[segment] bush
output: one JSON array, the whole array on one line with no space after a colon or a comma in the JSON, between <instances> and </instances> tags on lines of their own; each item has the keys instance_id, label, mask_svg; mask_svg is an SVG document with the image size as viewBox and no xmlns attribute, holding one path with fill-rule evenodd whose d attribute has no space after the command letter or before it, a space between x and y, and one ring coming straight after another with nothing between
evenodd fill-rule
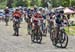
<instances>
[{"instance_id":1,"label":"bush","mask_svg":"<svg viewBox=\"0 0 75 52\"><path fill-rule=\"evenodd\" d=\"M44 2L40 5L43 7L48 7L48 6L46 2Z\"/></svg>"},{"instance_id":2,"label":"bush","mask_svg":"<svg viewBox=\"0 0 75 52\"><path fill-rule=\"evenodd\" d=\"M26 1L24 2L21 0L20 0L16 2L16 6L27 6L27 2Z\"/></svg>"}]
</instances>

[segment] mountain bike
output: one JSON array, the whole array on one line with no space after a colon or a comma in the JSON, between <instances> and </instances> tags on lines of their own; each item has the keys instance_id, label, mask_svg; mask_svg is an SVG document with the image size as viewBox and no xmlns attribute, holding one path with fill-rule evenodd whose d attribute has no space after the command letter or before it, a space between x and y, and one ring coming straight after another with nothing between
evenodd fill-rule
<instances>
[{"instance_id":1,"label":"mountain bike","mask_svg":"<svg viewBox=\"0 0 75 52\"><path fill-rule=\"evenodd\" d=\"M41 43L42 39L42 33L40 27L37 23L34 23L33 27L31 28L33 28L32 31L31 38L32 42L36 43L34 42L38 43Z\"/></svg>"},{"instance_id":2,"label":"mountain bike","mask_svg":"<svg viewBox=\"0 0 75 52\"><path fill-rule=\"evenodd\" d=\"M13 23L14 35L15 36L19 36L19 30L20 26L19 28L20 24L20 23L19 19L14 19Z\"/></svg>"},{"instance_id":3,"label":"mountain bike","mask_svg":"<svg viewBox=\"0 0 75 52\"><path fill-rule=\"evenodd\" d=\"M62 25L58 25L58 27L54 28L57 30L52 30L51 34L55 36L53 36L54 38L52 40L53 45L59 48L66 48L68 44L68 37L65 31L63 26Z\"/></svg>"}]
</instances>

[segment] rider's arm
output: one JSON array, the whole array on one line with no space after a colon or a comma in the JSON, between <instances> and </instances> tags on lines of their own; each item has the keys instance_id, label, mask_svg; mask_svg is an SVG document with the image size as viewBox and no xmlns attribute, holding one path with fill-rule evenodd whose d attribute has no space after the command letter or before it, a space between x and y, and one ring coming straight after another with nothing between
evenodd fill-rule
<instances>
[{"instance_id":1,"label":"rider's arm","mask_svg":"<svg viewBox=\"0 0 75 52\"><path fill-rule=\"evenodd\" d=\"M13 12L12 16L14 17L15 12Z\"/></svg>"}]
</instances>

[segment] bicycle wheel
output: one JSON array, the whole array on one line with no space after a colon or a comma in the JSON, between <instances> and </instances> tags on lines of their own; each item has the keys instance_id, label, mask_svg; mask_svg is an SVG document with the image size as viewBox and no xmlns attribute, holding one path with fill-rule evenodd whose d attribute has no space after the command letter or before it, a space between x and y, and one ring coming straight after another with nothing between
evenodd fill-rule
<instances>
[{"instance_id":1,"label":"bicycle wheel","mask_svg":"<svg viewBox=\"0 0 75 52\"><path fill-rule=\"evenodd\" d=\"M51 40L53 45L56 46L57 44L57 39L55 38L56 36L56 31L55 30L51 30L50 37Z\"/></svg>"},{"instance_id":2,"label":"bicycle wheel","mask_svg":"<svg viewBox=\"0 0 75 52\"><path fill-rule=\"evenodd\" d=\"M52 30L51 30L50 34L50 38L53 42L53 38L55 38L53 36L55 32Z\"/></svg>"},{"instance_id":3,"label":"bicycle wheel","mask_svg":"<svg viewBox=\"0 0 75 52\"><path fill-rule=\"evenodd\" d=\"M41 43L42 39L42 32L40 31L37 35L38 44L39 43Z\"/></svg>"},{"instance_id":4,"label":"bicycle wheel","mask_svg":"<svg viewBox=\"0 0 75 52\"><path fill-rule=\"evenodd\" d=\"M32 42L35 42L35 35L34 30L32 30L31 39Z\"/></svg>"},{"instance_id":5,"label":"bicycle wheel","mask_svg":"<svg viewBox=\"0 0 75 52\"><path fill-rule=\"evenodd\" d=\"M19 36L19 23L18 22L14 22L13 26L14 30L16 36Z\"/></svg>"},{"instance_id":6,"label":"bicycle wheel","mask_svg":"<svg viewBox=\"0 0 75 52\"><path fill-rule=\"evenodd\" d=\"M45 36L46 38L47 34L47 28L43 30L43 35L41 36Z\"/></svg>"},{"instance_id":7,"label":"bicycle wheel","mask_svg":"<svg viewBox=\"0 0 75 52\"><path fill-rule=\"evenodd\" d=\"M32 24L28 24L27 28L29 36L30 35L31 35L32 28Z\"/></svg>"},{"instance_id":8,"label":"bicycle wheel","mask_svg":"<svg viewBox=\"0 0 75 52\"><path fill-rule=\"evenodd\" d=\"M50 38L52 41L55 40L56 35L56 31L55 28L51 28L50 31Z\"/></svg>"},{"instance_id":9,"label":"bicycle wheel","mask_svg":"<svg viewBox=\"0 0 75 52\"><path fill-rule=\"evenodd\" d=\"M66 33L64 32L62 32L60 40L61 48L66 48L68 44L68 37Z\"/></svg>"},{"instance_id":10,"label":"bicycle wheel","mask_svg":"<svg viewBox=\"0 0 75 52\"><path fill-rule=\"evenodd\" d=\"M61 32L60 36L59 34L59 40L58 38L56 47L61 48L66 48L68 44L68 37L65 32Z\"/></svg>"}]
</instances>

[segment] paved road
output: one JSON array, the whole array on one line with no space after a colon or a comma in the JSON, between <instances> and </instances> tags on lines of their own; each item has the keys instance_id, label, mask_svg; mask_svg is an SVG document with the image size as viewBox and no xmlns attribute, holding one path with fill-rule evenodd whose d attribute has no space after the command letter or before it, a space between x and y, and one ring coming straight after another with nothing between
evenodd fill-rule
<instances>
[{"instance_id":1,"label":"paved road","mask_svg":"<svg viewBox=\"0 0 75 52\"><path fill-rule=\"evenodd\" d=\"M13 33L12 22L9 23L9 26L6 27L4 22L1 22L0 25L0 52L75 52L75 36L69 36L69 43L67 48L65 49L55 48L52 44L49 38L49 35L46 36L48 37L43 37L43 39L42 44L37 44L31 43L30 35L27 35L26 24L27 23L22 23L21 25L20 32L20 36L19 37L13 36L12 37Z\"/></svg>"}]
</instances>

